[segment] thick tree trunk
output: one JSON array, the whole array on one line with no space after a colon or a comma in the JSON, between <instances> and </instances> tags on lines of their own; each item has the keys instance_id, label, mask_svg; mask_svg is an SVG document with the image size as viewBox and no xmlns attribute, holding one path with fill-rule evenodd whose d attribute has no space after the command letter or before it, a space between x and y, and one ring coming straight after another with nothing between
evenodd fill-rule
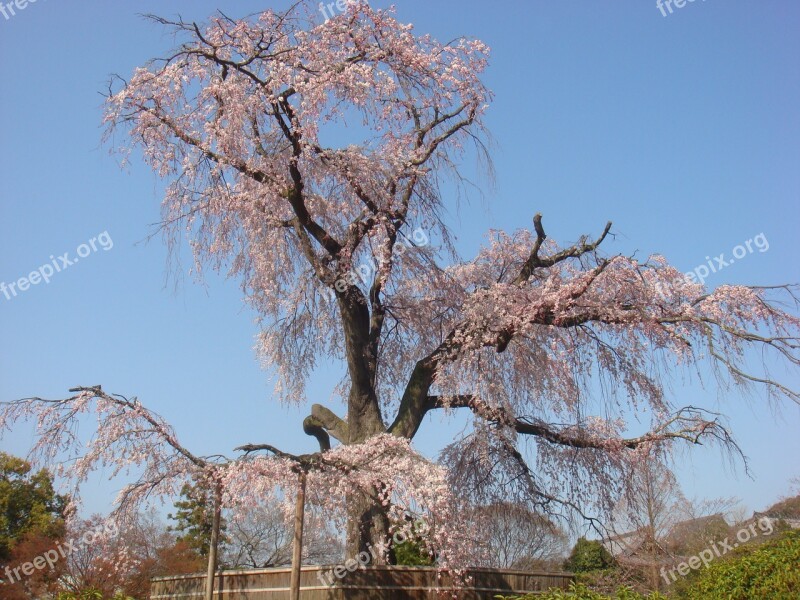
<instances>
[{"instance_id":1,"label":"thick tree trunk","mask_svg":"<svg viewBox=\"0 0 800 600\"><path fill-rule=\"evenodd\" d=\"M353 491L348 503L349 508L346 550L346 558L355 558L362 552L367 552L377 564L394 563L392 554L386 560L381 549L387 542L389 535L389 520L385 509L374 495ZM350 407L366 407L367 411L352 410L348 421L350 437L349 443L355 444L386 431L378 410L370 410L369 407L377 406L377 402L366 401L362 398L353 398ZM351 390L351 397L357 392Z\"/></svg>"},{"instance_id":2,"label":"thick tree trunk","mask_svg":"<svg viewBox=\"0 0 800 600\"><path fill-rule=\"evenodd\" d=\"M348 372L351 385L348 400L348 445L361 443L373 436L386 432L387 428L382 416L375 388L377 361L377 345L371 330L370 313L365 299L356 288L338 295L345 338ZM375 564L394 563L393 553L385 546L389 540L389 521L386 510L376 498L365 493L353 491L348 503L350 510L347 529L346 558L356 558L361 552L367 552ZM387 558L383 549L389 550Z\"/></svg>"},{"instance_id":3,"label":"thick tree trunk","mask_svg":"<svg viewBox=\"0 0 800 600\"><path fill-rule=\"evenodd\" d=\"M360 553L365 552L370 556L370 564L374 565L391 564L395 563L394 551L391 547L389 530L390 524L386 509L375 498L359 492L353 492L348 502L350 509L348 520L346 551L346 558L357 558Z\"/></svg>"}]
</instances>

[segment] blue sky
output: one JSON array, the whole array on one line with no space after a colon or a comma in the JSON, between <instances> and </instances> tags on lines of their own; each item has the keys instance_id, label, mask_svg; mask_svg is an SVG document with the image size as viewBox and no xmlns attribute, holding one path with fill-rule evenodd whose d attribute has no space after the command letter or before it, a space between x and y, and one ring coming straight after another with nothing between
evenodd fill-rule
<instances>
[{"instance_id":1,"label":"blue sky","mask_svg":"<svg viewBox=\"0 0 800 600\"><path fill-rule=\"evenodd\" d=\"M763 232L770 250L754 252L707 280L712 287L724 283L768 284L800 281L796 246L800 206L800 5L792 1L697 0L663 18L653 1L438 1L401 3L398 16L443 41L465 34L485 40L494 50L486 80L497 96L488 116L497 176L493 186L478 177L484 193L450 212L463 255L472 256L488 227L511 229L529 225L534 212L543 212L549 235L564 242L600 230L607 219L615 222L610 252L661 253L687 271ZM176 425L183 442L199 454L226 453L242 442L269 441L290 451L310 451L314 442L300 433L304 410L271 402L271 383L252 352L256 329L236 283L212 275L199 284L189 274L190 259L184 249L180 263L170 262L162 240L145 241L158 217L162 185L138 159L125 171L100 143L102 93L111 72L125 76L150 57L162 55L174 45L171 37L136 15L150 12L200 21L219 8L233 17L289 3L281 1L103 2L96 0L39 0L0 24L0 282L12 282L51 260L108 231L114 248L92 252L76 264L9 300L0 294L0 400L33 395L60 397L73 385L102 383L106 390L137 396ZM754 481L725 469L717 452L687 452L679 470L689 495L741 497L750 509L762 508L788 489L787 479L800 473L800 409L787 405L777 414L757 394L748 400L676 383L675 403L698 404L726 411L752 464ZM461 425L438 425L438 419L425 425L418 446L433 454ZM31 443L31 430L21 429L0 440L1 449L23 455ZM89 510L106 510L113 485L99 482L86 492ZM310 385L314 401L327 400L334 377L323 373ZM798 374L778 371L785 381L800 388Z\"/></svg>"}]
</instances>

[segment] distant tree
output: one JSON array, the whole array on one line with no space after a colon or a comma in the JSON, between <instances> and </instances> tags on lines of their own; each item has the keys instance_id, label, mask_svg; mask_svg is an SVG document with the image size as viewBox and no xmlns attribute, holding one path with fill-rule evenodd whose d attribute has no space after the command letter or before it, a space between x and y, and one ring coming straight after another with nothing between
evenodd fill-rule
<instances>
[{"instance_id":1,"label":"distant tree","mask_svg":"<svg viewBox=\"0 0 800 600\"><path fill-rule=\"evenodd\" d=\"M729 527L721 513L730 513L739 501L734 498L700 499L690 500L685 496L677 479L668 466L655 455L644 453L641 460L631 463L627 478L627 489L622 499L615 508L612 528L617 535L616 540L622 550L616 560L623 566L639 573L642 578L648 580L651 589L657 590L661 588L659 569L665 559L672 555L691 555L705 548L709 539L723 539L728 535ZM626 560L633 554L634 561Z\"/></svg>"},{"instance_id":2,"label":"distant tree","mask_svg":"<svg viewBox=\"0 0 800 600\"><path fill-rule=\"evenodd\" d=\"M235 517L223 518L221 524L220 564L228 568L259 568L289 565L292 557L293 526L278 502L271 498L267 498L262 501L237 511ZM177 542L184 544L187 549L201 557L208 557L213 522L212 499L209 491L202 483L184 484L179 501L174 502L175 511L168 516L175 522L168 530L177 534ZM342 542L329 529L328 523L316 511L310 510L306 512L306 522L304 530L303 559L304 564L321 564L338 563L343 555Z\"/></svg>"},{"instance_id":3,"label":"distant tree","mask_svg":"<svg viewBox=\"0 0 800 600\"><path fill-rule=\"evenodd\" d=\"M115 521L104 519L98 516L70 523L68 537L72 543L61 580L60 591L68 598L90 597L97 594L104 600L118 597L144 600L149 597L150 581L153 577L194 573L205 570L206 561L185 542L178 541L154 511L139 513L127 519L119 530Z\"/></svg>"},{"instance_id":4,"label":"distant tree","mask_svg":"<svg viewBox=\"0 0 800 600\"><path fill-rule=\"evenodd\" d=\"M564 569L577 573L588 572L605 569L612 567L615 563L614 559L599 540L591 540L581 537L573 548L568 558L564 564Z\"/></svg>"},{"instance_id":5,"label":"distant tree","mask_svg":"<svg viewBox=\"0 0 800 600\"><path fill-rule=\"evenodd\" d=\"M656 545L665 538L672 528L689 513L688 502L674 474L666 465L653 456L647 456L633 465L627 475L629 485L622 499L615 509L613 529L618 534L639 531L647 544Z\"/></svg>"},{"instance_id":6,"label":"distant tree","mask_svg":"<svg viewBox=\"0 0 800 600\"><path fill-rule=\"evenodd\" d=\"M0 577L3 581L0 585L0 599L5 600L37 600L50 597L52 593L58 589L58 582L63 572L63 562L56 563L52 569L49 567L42 570L37 569L27 576L21 570L23 564L32 562L38 557L45 556L47 552L51 552L59 540L38 532L31 532L26 534L14 545L7 563L3 568L4 573Z\"/></svg>"},{"instance_id":7,"label":"distant tree","mask_svg":"<svg viewBox=\"0 0 800 600\"><path fill-rule=\"evenodd\" d=\"M782 519L791 519L795 520L800 519L800 493L799 495L784 497L765 511L765 514Z\"/></svg>"},{"instance_id":8,"label":"distant tree","mask_svg":"<svg viewBox=\"0 0 800 600\"><path fill-rule=\"evenodd\" d=\"M731 523L736 523L744 520L744 510L741 506L738 498L733 497L727 498L721 497L706 499L696 498L686 501L680 514L683 520L674 526L663 544L667 550L676 555L689 556L697 553L708 546L709 541L724 539L731 534Z\"/></svg>"},{"instance_id":9,"label":"distant tree","mask_svg":"<svg viewBox=\"0 0 800 600\"><path fill-rule=\"evenodd\" d=\"M688 500L683 511L684 519L694 519L706 517L713 515L720 515L732 523L737 523L737 516L743 514L744 509L739 498L734 497L701 498L695 497Z\"/></svg>"},{"instance_id":10,"label":"distant tree","mask_svg":"<svg viewBox=\"0 0 800 600\"><path fill-rule=\"evenodd\" d=\"M293 523L287 514L277 502L267 500L228 520L225 551L223 557L223 563L232 568L260 568L291 565L293 542ZM329 525L318 512L309 510L305 516L304 534L302 559L304 564L333 564L341 562L344 552L342 540L330 530Z\"/></svg>"},{"instance_id":11,"label":"distant tree","mask_svg":"<svg viewBox=\"0 0 800 600\"><path fill-rule=\"evenodd\" d=\"M501 568L532 569L562 561L568 547L568 538L550 517L536 512L521 504L509 502L498 502L479 507L476 511L476 517L480 522L490 566Z\"/></svg>"},{"instance_id":12,"label":"distant tree","mask_svg":"<svg viewBox=\"0 0 800 600\"><path fill-rule=\"evenodd\" d=\"M60 581L60 589L65 595L72 594L78 597L82 595L101 594L103 600L109 599L124 589L128 576L135 567L136 560L127 549L127 531L120 531L116 522L106 519L100 515L93 515L86 519L71 519L68 525L64 547L69 549L63 564L63 572Z\"/></svg>"},{"instance_id":13,"label":"distant tree","mask_svg":"<svg viewBox=\"0 0 800 600\"><path fill-rule=\"evenodd\" d=\"M153 510L137 516L136 520L125 529L124 542L128 554L135 558L135 566L129 573L124 586L125 593L135 598L144 600L149 597L150 581L155 577L190 574L204 571L206 567L206 560L186 542L176 540L174 535Z\"/></svg>"},{"instance_id":14,"label":"distant tree","mask_svg":"<svg viewBox=\"0 0 800 600\"><path fill-rule=\"evenodd\" d=\"M54 539L60 538L64 532L64 515L68 498L55 494L52 477L48 471L42 469L34 474L30 463L22 459L0 452L0 564L9 559L15 545L27 535L43 536Z\"/></svg>"},{"instance_id":15,"label":"distant tree","mask_svg":"<svg viewBox=\"0 0 800 600\"><path fill-rule=\"evenodd\" d=\"M202 557L208 557L213 526L213 495L203 484L193 483L182 486L180 500L175 502L175 513L169 514L169 518L177 523L169 529L178 533L177 540L184 543ZM220 526L221 533L226 530L227 524L223 521ZM221 547L225 542L223 535Z\"/></svg>"},{"instance_id":16,"label":"distant tree","mask_svg":"<svg viewBox=\"0 0 800 600\"><path fill-rule=\"evenodd\" d=\"M55 493L52 476L45 469L34 473L29 462L5 453L0 453L0 597L4 600L29 600L46 596L53 587L60 573L59 568L36 569L31 575L24 575L20 570L22 566L55 547L57 542L63 538L65 529L64 519L67 502L66 498Z\"/></svg>"}]
</instances>

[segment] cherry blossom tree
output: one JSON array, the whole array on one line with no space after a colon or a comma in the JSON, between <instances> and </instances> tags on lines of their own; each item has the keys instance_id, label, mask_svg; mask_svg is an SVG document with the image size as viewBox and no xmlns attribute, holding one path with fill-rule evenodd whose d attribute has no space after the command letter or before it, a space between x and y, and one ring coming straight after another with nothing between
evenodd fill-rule
<instances>
[{"instance_id":1,"label":"cherry blossom tree","mask_svg":"<svg viewBox=\"0 0 800 600\"><path fill-rule=\"evenodd\" d=\"M478 40L459 39L443 44L363 2L351 2L344 12L322 23L315 3L301 2L285 12L268 11L239 20L219 13L205 25L153 17L183 40L175 51L111 83L106 108L107 138L123 152L140 149L146 162L168 182L161 225L173 244L188 235L199 269L219 269L240 280L245 298L260 316L259 349L264 361L277 374L276 399L310 406L302 431L317 439L320 451L293 457L268 444L248 444L239 459L221 464L194 456L177 443L171 428L135 403L120 406L100 388L84 388L62 406L32 400L12 408L45 421L42 451L53 455L69 433L52 412L82 410L89 401L100 403L98 442L71 470L79 478L96 462L139 463L146 475L126 491L123 502L180 490L177 482L204 473L218 484L225 506L244 506L255 493L269 494L279 484L291 497L301 471L308 474L311 501L346 514L349 556L388 537L416 508L424 507L437 556L457 555L469 536L455 528L456 495L484 504L520 499L547 510L611 508L624 489L626 468L681 444L715 443L738 452L722 416L697 408L676 406L666 392L670 377L683 368L715 376L719 385L749 386L770 399L800 400L797 393L768 375L774 360L800 365L795 287L724 286L711 292L685 278L659 255L645 260L603 252L612 228L610 222L596 237L561 246L547 238L541 215L533 215L532 228L511 232L492 231L476 258L464 259L455 251L452 230L444 218L449 192L466 184L465 158L488 158L484 116L493 97L482 81L489 49ZM470 411L475 425L443 452L439 466L416 454L410 445L428 414ZM318 364L329 359L343 364L341 415L309 398L304 385Z\"/></svg>"}]
</instances>

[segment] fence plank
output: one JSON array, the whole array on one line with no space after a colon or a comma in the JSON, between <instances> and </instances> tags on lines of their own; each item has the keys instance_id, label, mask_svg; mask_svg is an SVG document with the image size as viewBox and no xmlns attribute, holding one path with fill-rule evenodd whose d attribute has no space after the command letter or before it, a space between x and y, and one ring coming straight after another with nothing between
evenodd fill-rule
<instances>
[{"instance_id":1,"label":"fence plank","mask_svg":"<svg viewBox=\"0 0 800 600\"><path fill-rule=\"evenodd\" d=\"M349 572L341 579L334 577L332 567L303 567L300 579L300 600L431 600L443 597L442 593L454 590L452 577L439 573L435 568L421 567L368 567ZM492 600L496 594L517 594L542 592L552 588L567 589L573 578L572 574L471 569L467 572L469 584L458 589L460 598L464 600ZM228 571L220 573L214 594L214 600L289 600L291 569L278 568L244 571ZM151 589L151 600L203 600L205 576L200 574L153 579Z\"/></svg>"}]
</instances>

